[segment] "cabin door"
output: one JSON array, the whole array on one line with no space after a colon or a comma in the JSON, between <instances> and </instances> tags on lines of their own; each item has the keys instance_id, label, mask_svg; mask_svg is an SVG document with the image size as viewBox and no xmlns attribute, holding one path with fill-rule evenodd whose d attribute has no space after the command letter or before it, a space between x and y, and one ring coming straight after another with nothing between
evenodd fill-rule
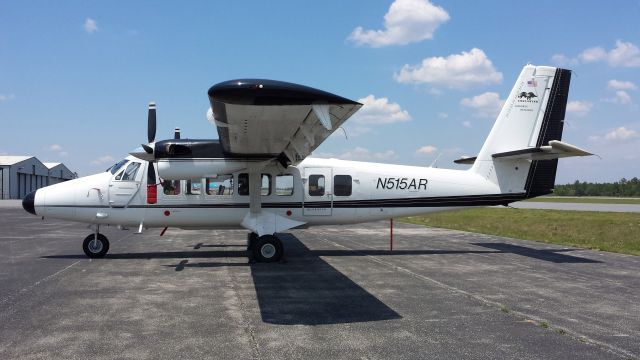
<instances>
[{"instance_id":1,"label":"cabin door","mask_svg":"<svg viewBox=\"0 0 640 360\"><path fill-rule=\"evenodd\" d=\"M139 190L141 186L142 174L145 172L140 169L144 166L139 162L131 161L126 167L115 174L110 181L109 190L109 203L111 207L125 207L130 203L134 196Z\"/></svg>"},{"instance_id":2,"label":"cabin door","mask_svg":"<svg viewBox=\"0 0 640 360\"><path fill-rule=\"evenodd\" d=\"M332 168L305 168L304 191L305 191L303 205L303 215L308 216L330 216L332 213L333 200L332 187Z\"/></svg>"}]
</instances>

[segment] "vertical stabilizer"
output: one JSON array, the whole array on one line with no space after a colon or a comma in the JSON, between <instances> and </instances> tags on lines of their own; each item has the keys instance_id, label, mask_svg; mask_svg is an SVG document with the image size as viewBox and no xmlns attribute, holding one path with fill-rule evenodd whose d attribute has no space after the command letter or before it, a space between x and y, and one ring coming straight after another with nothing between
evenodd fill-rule
<instances>
[{"instance_id":1,"label":"vertical stabilizer","mask_svg":"<svg viewBox=\"0 0 640 360\"><path fill-rule=\"evenodd\" d=\"M471 170L498 184L503 193L526 193L526 198L551 193L554 186L557 164L557 159L547 160L534 160L523 158L498 158L496 154L527 152L548 145L551 140L561 140L571 74L570 70L544 66L527 65L522 70Z\"/></svg>"}]
</instances>

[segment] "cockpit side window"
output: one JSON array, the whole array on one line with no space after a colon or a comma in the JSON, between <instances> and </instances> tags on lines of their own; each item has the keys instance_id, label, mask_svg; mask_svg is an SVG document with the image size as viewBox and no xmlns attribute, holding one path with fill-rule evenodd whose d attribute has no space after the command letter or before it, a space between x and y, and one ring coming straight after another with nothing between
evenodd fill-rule
<instances>
[{"instance_id":1,"label":"cockpit side window","mask_svg":"<svg viewBox=\"0 0 640 360\"><path fill-rule=\"evenodd\" d=\"M127 159L124 159L115 164L110 168L106 171L110 171L112 175L113 174L117 174L115 173L124 166L128 161Z\"/></svg>"},{"instance_id":2,"label":"cockpit side window","mask_svg":"<svg viewBox=\"0 0 640 360\"><path fill-rule=\"evenodd\" d=\"M127 167L123 174L122 179L124 181L134 181L138 170L141 164L137 162L131 162Z\"/></svg>"}]
</instances>

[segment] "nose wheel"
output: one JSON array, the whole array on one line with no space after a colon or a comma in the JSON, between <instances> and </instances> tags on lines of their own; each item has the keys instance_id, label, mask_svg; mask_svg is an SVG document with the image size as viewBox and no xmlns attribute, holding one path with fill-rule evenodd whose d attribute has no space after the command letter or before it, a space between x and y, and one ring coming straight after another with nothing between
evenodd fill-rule
<instances>
[{"instance_id":1,"label":"nose wheel","mask_svg":"<svg viewBox=\"0 0 640 360\"><path fill-rule=\"evenodd\" d=\"M273 235L264 235L259 237L254 233L250 233L249 238L248 251L250 256L252 256L252 260L258 262L270 263L277 262L282 258L284 251L283 245L280 239Z\"/></svg>"},{"instance_id":2,"label":"nose wheel","mask_svg":"<svg viewBox=\"0 0 640 360\"><path fill-rule=\"evenodd\" d=\"M105 256L109 249L109 242L106 236L99 233L95 234L95 233L86 237L83 242L83 249L86 255L91 258L101 258Z\"/></svg>"}]
</instances>

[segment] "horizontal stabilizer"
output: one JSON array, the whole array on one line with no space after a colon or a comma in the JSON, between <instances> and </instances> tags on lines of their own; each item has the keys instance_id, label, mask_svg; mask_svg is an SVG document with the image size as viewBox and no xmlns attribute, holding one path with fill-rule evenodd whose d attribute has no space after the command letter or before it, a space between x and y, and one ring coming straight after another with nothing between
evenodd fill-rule
<instances>
[{"instance_id":1,"label":"horizontal stabilizer","mask_svg":"<svg viewBox=\"0 0 640 360\"><path fill-rule=\"evenodd\" d=\"M454 163L458 164L462 164L469 165L473 164L477 158L478 157L464 157L456 160L454 160Z\"/></svg>"},{"instance_id":2,"label":"horizontal stabilizer","mask_svg":"<svg viewBox=\"0 0 640 360\"><path fill-rule=\"evenodd\" d=\"M589 156L593 154L577 147L557 140L551 140L547 146L535 147L512 151L492 154L493 159L517 159L540 160L548 160L567 157L582 156ZM455 160L454 163L461 164L473 164L477 157L467 157Z\"/></svg>"},{"instance_id":3,"label":"horizontal stabilizer","mask_svg":"<svg viewBox=\"0 0 640 360\"><path fill-rule=\"evenodd\" d=\"M496 159L518 159L541 160L548 160L567 157L582 156L589 156L593 154L577 147L557 140L551 140L548 145L538 147L506 152L493 154L492 157Z\"/></svg>"}]
</instances>

